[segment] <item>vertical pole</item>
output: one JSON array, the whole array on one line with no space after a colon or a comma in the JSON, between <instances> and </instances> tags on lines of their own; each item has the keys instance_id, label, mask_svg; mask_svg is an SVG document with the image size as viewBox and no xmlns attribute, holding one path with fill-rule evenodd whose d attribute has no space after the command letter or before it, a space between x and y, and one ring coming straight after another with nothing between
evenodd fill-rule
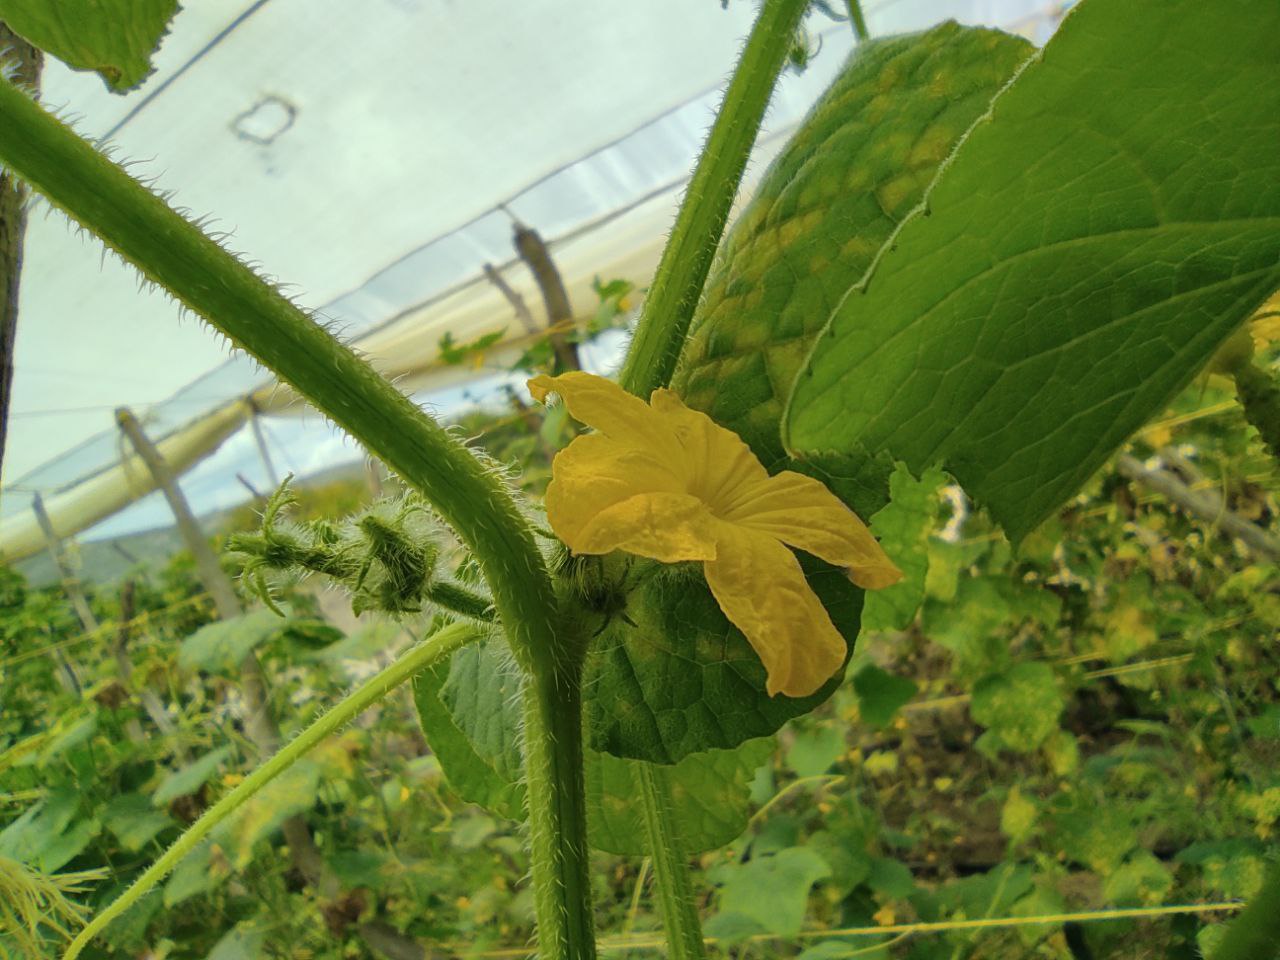
<instances>
[{"instance_id":1,"label":"vertical pole","mask_svg":"<svg viewBox=\"0 0 1280 960\"><path fill-rule=\"evenodd\" d=\"M144 710L163 736L175 734L175 727L160 699L153 690L144 685L135 690L132 683L133 666L128 654L128 645L131 633L131 623L135 614L135 581L129 578L121 587L120 596L121 615L113 650L121 682L126 690L137 695ZM132 739L142 740L141 729L135 718L128 732ZM186 750L175 743L175 750L180 759L186 760Z\"/></svg>"},{"instance_id":2,"label":"vertical pole","mask_svg":"<svg viewBox=\"0 0 1280 960\"><path fill-rule=\"evenodd\" d=\"M55 531L40 494L34 493L32 503L32 508L46 540L47 547L60 577L63 589L85 631L91 632L99 630L99 624L88 603L72 565L62 549L62 542Z\"/></svg>"},{"instance_id":3,"label":"vertical pole","mask_svg":"<svg viewBox=\"0 0 1280 960\"><path fill-rule=\"evenodd\" d=\"M548 336L555 358L555 366L552 373L581 370L577 344L568 336L573 317L567 291L546 244L536 230L517 223L514 230L513 242L518 254L532 272L543 297L550 332Z\"/></svg>"},{"instance_id":4,"label":"vertical pole","mask_svg":"<svg viewBox=\"0 0 1280 960\"><path fill-rule=\"evenodd\" d=\"M48 549L59 576L62 587L85 632L94 632L99 629L99 625L86 599L73 569L62 549L62 543L55 530L38 492L33 495L32 507L45 538ZM79 693L83 687L74 668L59 648L54 647L52 655L60 670L58 676L64 688Z\"/></svg>"},{"instance_id":5,"label":"vertical pole","mask_svg":"<svg viewBox=\"0 0 1280 960\"><path fill-rule=\"evenodd\" d=\"M175 517L180 535L195 559L197 574L205 589L213 599L219 619L228 620L241 616L242 607L230 579L221 566L163 456L146 435L136 417L125 407L116 410L117 422L148 470L157 487L162 491ZM276 753L282 743L280 730L271 712L265 675L254 652L250 651L239 664L241 690L247 709L245 728L250 739L263 757ZM322 857L303 818L295 815L284 823L283 828L294 864L309 881L318 884L326 872Z\"/></svg>"},{"instance_id":6,"label":"vertical pole","mask_svg":"<svg viewBox=\"0 0 1280 960\"><path fill-rule=\"evenodd\" d=\"M26 220L25 211L26 193L17 179L0 168L0 462L3 457L13 375L13 352L16 336L19 285ZM11 31L4 23L0 21L0 68L16 83L33 91L38 90L42 61L41 52Z\"/></svg>"},{"instance_id":7,"label":"vertical pole","mask_svg":"<svg viewBox=\"0 0 1280 960\"><path fill-rule=\"evenodd\" d=\"M260 421L260 414L258 408L251 403L251 409L249 421L263 465L265 474L272 489L278 488L280 484L279 477L274 466L266 440L265 433Z\"/></svg>"}]
</instances>

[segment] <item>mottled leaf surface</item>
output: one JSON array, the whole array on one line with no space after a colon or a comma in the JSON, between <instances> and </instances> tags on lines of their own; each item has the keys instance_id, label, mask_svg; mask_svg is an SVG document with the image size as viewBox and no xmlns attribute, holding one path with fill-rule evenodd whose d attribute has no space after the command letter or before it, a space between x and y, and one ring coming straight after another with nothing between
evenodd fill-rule
<instances>
[{"instance_id":1,"label":"mottled leaf surface","mask_svg":"<svg viewBox=\"0 0 1280 960\"><path fill-rule=\"evenodd\" d=\"M844 293L863 276L883 243L920 200L943 160L1033 48L1024 40L995 31L946 23L924 34L886 38L858 46L849 63L767 171L753 199L729 231L714 266L672 385L688 403L741 435L768 467L778 466L785 458L778 432L782 409L806 354Z\"/></svg>"},{"instance_id":2,"label":"mottled leaf surface","mask_svg":"<svg viewBox=\"0 0 1280 960\"><path fill-rule=\"evenodd\" d=\"M140 84L152 71L151 59L178 7L178 0L0 0L0 19L27 41L75 69L96 71L113 92L124 92Z\"/></svg>"},{"instance_id":3,"label":"mottled leaf surface","mask_svg":"<svg viewBox=\"0 0 1280 960\"><path fill-rule=\"evenodd\" d=\"M1018 539L1075 492L1129 434L1168 402L1280 281L1280 77L1272 39L1280 29L1280 6L1235 0L1131 4L1086 0L977 124L863 280L840 304L797 380L782 429L790 454L856 477L876 457L903 460L915 473L941 463Z\"/></svg>"},{"instance_id":4,"label":"mottled leaf surface","mask_svg":"<svg viewBox=\"0 0 1280 960\"><path fill-rule=\"evenodd\" d=\"M825 700L842 679L841 671L809 698L769 697L765 691L765 669L745 637L726 619L697 568L660 571L631 596L627 611L628 623L620 618L596 641L588 662L586 678L588 728L592 747L615 756L671 764L688 755L712 749L730 749L747 740L773 734L787 719L807 713ZM850 644L857 634L863 595L840 570L807 557L801 559L810 583L831 616L833 623Z\"/></svg>"}]
</instances>

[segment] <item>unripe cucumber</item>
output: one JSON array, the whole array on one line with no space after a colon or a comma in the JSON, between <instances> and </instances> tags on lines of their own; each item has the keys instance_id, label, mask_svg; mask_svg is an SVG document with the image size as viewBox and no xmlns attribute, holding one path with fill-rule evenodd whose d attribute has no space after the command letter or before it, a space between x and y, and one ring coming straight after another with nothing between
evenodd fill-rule
<instances>
[{"instance_id":1,"label":"unripe cucumber","mask_svg":"<svg viewBox=\"0 0 1280 960\"><path fill-rule=\"evenodd\" d=\"M859 281L897 224L921 201L926 187L964 133L1033 50L1026 40L993 30L962 27L950 21L925 33L873 41L861 46L766 173L756 193L722 243L672 384L686 402L742 436L769 468L777 468L785 458L779 434L779 419L795 378L815 338L846 291Z\"/></svg>"}]
</instances>

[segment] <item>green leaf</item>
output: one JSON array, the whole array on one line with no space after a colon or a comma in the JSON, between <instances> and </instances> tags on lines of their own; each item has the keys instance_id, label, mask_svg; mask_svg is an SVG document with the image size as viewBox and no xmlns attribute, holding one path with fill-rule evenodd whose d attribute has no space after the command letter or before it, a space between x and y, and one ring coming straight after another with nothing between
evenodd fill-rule
<instances>
[{"instance_id":1,"label":"green leaf","mask_svg":"<svg viewBox=\"0 0 1280 960\"><path fill-rule=\"evenodd\" d=\"M1129 813L1113 804L1106 804L1096 807L1087 804L1079 808L1057 815L1054 820L1058 850L1066 857L1105 877L1111 873L1137 844L1137 835Z\"/></svg>"},{"instance_id":2,"label":"green leaf","mask_svg":"<svg viewBox=\"0 0 1280 960\"><path fill-rule=\"evenodd\" d=\"M748 824L751 809L750 790L755 771L769 759L776 745L771 737L748 741L733 750L715 750L688 755L666 771L684 854L693 855L717 849L739 836ZM642 856L650 854L647 836L638 807L641 787L636 767L640 761L625 760L594 751L588 751L586 766L589 835L593 848L625 856Z\"/></svg>"},{"instance_id":3,"label":"green leaf","mask_svg":"<svg viewBox=\"0 0 1280 960\"><path fill-rule=\"evenodd\" d=\"M225 934L217 943L208 955L207 960L259 960L267 955L265 951L266 941L268 931L253 920L240 922Z\"/></svg>"},{"instance_id":4,"label":"green leaf","mask_svg":"<svg viewBox=\"0 0 1280 960\"><path fill-rule=\"evenodd\" d=\"M179 863L165 885L163 896L164 907L170 908L192 897L206 892L214 888L228 876L224 871L212 869L212 842L206 842L194 850Z\"/></svg>"},{"instance_id":5,"label":"green leaf","mask_svg":"<svg viewBox=\"0 0 1280 960\"><path fill-rule=\"evenodd\" d=\"M178 0L0 0L0 17L15 33L74 69L96 71L113 92L123 92L139 85L152 71L151 59L178 8Z\"/></svg>"},{"instance_id":6,"label":"green leaf","mask_svg":"<svg viewBox=\"0 0 1280 960\"><path fill-rule=\"evenodd\" d=\"M447 679L440 691L440 698L449 710L458 727L480 754L489 759L498 775L508 782L519 781L523 774L523 758L520 742L523 714L521 698L522 683L519 668L511 657L505 642L495 638L483 643L463 647L452 656Z\"/></svg>"},{"instance_id":7,"label":"green leaf","mask_svg":"<svg viewBox=\"0 0 1280 960\"><path fill-rule=\"evenodd\" d=\"M1037 662L1023 662L1002 673L985 678L974 687L970 709L973 720L989 728L987 735L993 737L993 746L1019 752L1029 752L1038 748L1057 727L1059 716L1064 707L1064 700L1058 689L1052 668L1048 664Z\"/></svg>"},{"instance_id":8,"label":"green leaf","mask_svg":"<svg viewBox=\"0 0 1280 960\"><path fill-rule=\"evenodd\" d=\"M209 752L181 769L170 774L163 780L152 796L152 804L157 807L166 805L178 797L195 793L212 777L224 761L232 752L231 746L224 746Z\"/></svg>"},{"instance_id":9,"label":"green leaf","mask_svg":"<svg viewBox=\"0 0 1280 960\"><path fill-rule=\"evenodd\" d=\"M1108 876L1104 888L1104 894L1108 902L1116 906L1152 906L1161 903L1173 884L1173 875L1164 864L1147 850L1134 851L1129 859Z\"/></svg>"},{"instance_id":10,"label":"green leaf","mask_svg":"<svg viewBox=\"0 0 1280 960\"><path fill-rule=\"evenodd\" d=\"M710 276L672 385L685 401L741 435L771 470L785 461L778 424L792 384L817 335L847 289L861 277L898 223L919 202L942 161L1033 47L1024 40L996 32L946 23L926 33L863 43L764 176L755 196L727 234Z\"/></svg>"},{"instance_id":11,"label":"green leaf","mask_svg":"<svg viewBox=\"0 0 1280 960\"><path fill-rule=\"evenodd\" d=\"M1175 0L1153 5L1084 0L973 130L862 280L840 304L795 385L783 430L785 446L796 458L840 465L853 476L887 455L917 471L941 464L1017 539L1071 496L1136 428L1168 403L1280 280L1280 93L1271 38L1280 30L1280 6L1236 0Z\"/></svg>"},{"instance_id":12,"label":"green leaf","mask_svg":"<svg viewBox=\"0 0 1280 960\"><path fill-rule=\"evenodd\" d=\"M795 731L794 737L786 752L787 765L802 779L822 775L848 750L843 726L826 723Z\"/></svg>"},{"instance_id":13,"label":"green leaf","mask_svg":"<svg viewBox=\"0 0 1280 960\"><path fill-rule=\"evenodd\" d=\"M101 822L96 819L83 819L75 822L65 831L60 834L46 838L33 865L40 871L47 874L57 871L84 851L90 843L101 831Z\"/></svg>"},{"instance_id":14,"label":"green leaf","mask_svg":"<svg viewBox=\"0 0 1280 960\"><path fill-rule=\"evenodd\" d=\"M182 642L179 653L179 664L183 669L215 672L234 672L248 653L281 631L288 622L269 610L261 609L232 619L206 624Z\"/></svg>"},{"instance_id":15,"label":"green leaf","mask_svg":"<svg viewBox=\"0 0 1280 960\"><path fill-rule=\"evenodd\" d=\"M452 659L430 667L418 674L413 681L414 700L423 732L452 788L466 801L479 804L492 812L508 819L523 820L525 790L518 768L512 776L512 758L495 757L471 741L463 727L475 730L479 724L457 720L440 695L452 671ZM512 724L511 729L519 729L519 703L510 694L495 704L501 713L494 722ZM478 673L480 667L494 668L497 661L491 656L466 666L474 682L487 683L490 679ZM467 699L474 703L481 699L480 694L466 699L455 689L455 701Z\"/></svg>"},{"instance_id":16,"label":"green leaf","mask_svg":"<svg viewBox=\"0 0 1280 960\"><path fill-rule=\"evenodd\" d=\"M109 831L114 834L125 850L133 852L139 851L158 834L176 822L170 817L153 809L151 799L140 793L130 793L113 798L102 811L101 818Z\"/></svg>"},{"instance_id":17,"label":"green leaf","mask_svg":"<svg viewBox=\"0 0 1280 960\"><path fill-rule=\"evenodd\" d=\"M80 795L75 789L57 788L43 801L30 808L0 832L0 855L25 863L44 873L54 872L78 855L101 830L101 824L96 818L75 819L80 810Z\"/></svg>"},{"instance_id":18,"label":"green leaf","mask_svg":"<svg viewBox=\"0 0 1280 960\"><path fill-rule=\"evenodd\" d=\"M903 631L911 624L925 597L925 583L929 568L929 539L936 524L939 508L938 491L948 480L941 470L931 469L918 481L899 463L889 478L890 502L871 518L870 528L887 554L903 572L905 578L894 586L870 592L865 601L861 624L865 630Z\"/></svg>"},{"instance_id":19,"label":"green leaf","mask_svg":"<svg viewBox=\"0 0 1280 960\"><path fill-rule=\"evenodd\" d=\"M915 888L914 879L909 868L900 861L890 858L872 858L866 884L874 891L890 898L899 899L907 897Z\"/></svg>"},{"instance_id":20,"label":"green leaf","mask_svg":"<svg viewBox=\"0 0 1280 960\"><path fill-rule=\"evenodd\" d=\"M765 694L765 669L744 636L726 619L697 569L662 568L632 594L626 613L629 623L618 617L592 647L583 687L592 693L586 705L592 747L615 756L661 763L676 763L686 755L713 749L731 749L746 740L773 734L787 719L807 713L824 701L843 679L839 673L810 697L796 699ZM851 585L843 571L805 556L800 559L811 585L850 647L857 635L863 592Z\"/></svg>"},{"instance_id":21,"label":"green leaf","mask_svg":"<svg viewBox=\"0 0 1280 960\"><path fill-rule=\"evenodd\" d=\"M753 857L745 863L724 864L710 871L710 879L719 886L719 911L721 916L735 915L748 920L765 932L792 939L799 934L807 911L809 892L815 882L830 875L830 868L820 855L806 847L791 847L770 855Z\"/></svg>"},{"instance_id":22,"label":"green leaf","mask_svg":"<svg viewBox=\"0 0 1280 960\"><path fill-rule=\"evenodd\" d=\"M862 720L873 727L881 728L886 726L901 707L911 700L918 690L917 685L908 679L888 673L874 664L870 664L854 675L853 684L859 703L859 712Z\"/></svg>"}]
</instances>

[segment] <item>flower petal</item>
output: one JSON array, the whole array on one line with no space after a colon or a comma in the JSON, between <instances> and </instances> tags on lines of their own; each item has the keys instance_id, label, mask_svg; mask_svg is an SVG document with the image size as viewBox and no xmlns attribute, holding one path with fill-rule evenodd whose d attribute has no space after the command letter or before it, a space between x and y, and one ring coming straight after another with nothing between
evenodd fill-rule
<instances>
[{"instance_id":1,"label":"flower petal","mask_svg":"<svg viewBox=\"0 0 1280 960\"><path fill-rule=\"evenodd\" d=\"M769 474L745 442L735 433L717 424L704 413L690 409L671 390L657 389L651 396L652 409L669 425L680 445L689 471L689 492L703 500L716 515L720 515L724 506L732 502L744 488L767 480Z\"/></svg>"},{"instance_id":2,"label":"flower petal","mask_svg":"<svg viewBox=\"0 0 1280 960\"><path fill-rule=\"evenodd\" d=\"M642 447L663 458L671 458L675 463L678 445L670 425L641 399L629 393L609 379L579 371L573 371L554 377L540 374L526 383L536 401L544 402L548 393L554 392L559 395L574 418L621 443Z\"/></svg>"},{"instance_id":3,"label":"flower petal","mask_svg":"<svg viewBox=\"0 0 1280 960\"><path fill-rule=\"evenodd\" d=\"M715 522L700 500L685 494L671 493L639 494L596 514L578 531L575 543L566 542L575 553L600 554L621 550L667 563L714 559L717 555Z\"/></svg>"},{"instance_id":4,"label":"flower petal","mask_svg":"<svg viewBox=\"0 0 1280 960\"><path fill-rule=\"evenodd\" d=\"M716 524L719 558L703 564L708 584L725 615L741 630L767 669L767 693L801 697L813 693L840 668L846 657L846 644L807 581L794 554L771 536L721 522Z\"/></svg>"},{"instance_id":5,"label":"flower petal","mask_svg":"<svg viewBox=\"0 0 1280 960\"><path fill-rule=\"evenodd\" d=\"M553 461L553 478L547 490L545 501L550 525L571 549L581 553L581 531L599 513L638 495L656 493L683 493L683 483L664 464L644 450L599 434L576 437Z\"/></svg>"},{"instance_id":6,"label":"flower petal","mask_svg":"<svg viewBox=\"0 0 1280 960\"><path fill-rule=\"evenodd\" d=\"M783 471L757 484L741 489L739 496L727 511L718 514L723 520L772 537L813 554L833 564L847 568L852 582L865 589L878 589L897 583L904 576L888 557L864 523L818 480L790 471Z\"/></svg>"}]
</instances>

